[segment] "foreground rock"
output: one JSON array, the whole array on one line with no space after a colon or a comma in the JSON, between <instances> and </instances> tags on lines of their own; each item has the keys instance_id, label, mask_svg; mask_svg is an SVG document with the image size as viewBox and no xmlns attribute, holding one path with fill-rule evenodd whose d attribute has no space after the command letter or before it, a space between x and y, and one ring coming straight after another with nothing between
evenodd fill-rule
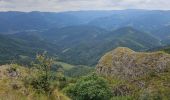
<instances>
[{"instance_id":1,"label":"foreground rock","mask_svg":"<svg viewBox=\"0 0 170 100\"><path fill-rule=\"evenodd\" d=\"M162 52L145 53L143 52L136 52L128 48L122 47L120 47L108 53L101 58L96 68L97 73L100 74L107 76L116 77L123 79L133 79L149 75L154 74L160 73L162 72L166 72L170 64L170 55Z\"/></svg>"}]
</instances>

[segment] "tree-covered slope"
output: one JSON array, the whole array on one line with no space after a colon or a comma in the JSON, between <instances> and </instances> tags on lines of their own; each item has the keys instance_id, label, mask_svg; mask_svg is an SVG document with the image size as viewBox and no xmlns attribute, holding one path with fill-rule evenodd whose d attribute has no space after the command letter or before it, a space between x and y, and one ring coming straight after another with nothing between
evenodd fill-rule
<instances>
[{"instance_id":1,"label":"tree-covered slope","mask_svg":"<svg viewBox=\"0 0 170 100\"><path fill-rule=\"evenodd\" d=\"M25 63L33 58L34 58L34 56L38 53L42 52L47 51L51 54L55 52L53 51L56 51L54 47L55 47L55 46L47 42L43 41L37 37L33 35L26 35L25 33L25 35L21 37L14 35L16 36L12 35L0 35L0 53L1 51L0 57L1 61L0 63L2 64L16 62L14 61L19 62L23 60L24 62L21 63Z\"/></svg>"},{"instance_id":2,"label":"tree-covered slope","mask_svg":"<svg viewBox=\"0 0 170 100\"><path fill-rule=\"evenodd\" d=\"M119 46L125 46L131 48L135 50L143 50L151 48L158 46L162 45L161 44L159 40L152 35L148 33L137 30L131 27L123 27L125 28L121 28L112 32L111 31L107 37L106 35L106 39L109 41L110 39L110 41L114 40L113 42Z\"/></svg>"},{"instance_id":3,"label":"tree-covered slope","mask_svg":"<svg viewBox=\"0 0 170 100\"><path fill-rule=\"evenodd\" d=\"M155 38L155 37L148 33L142 32L132 28L133 27L126 27L113 31L110 32L100 28L91 26L86 26L82 25L84 26L77 26L67 27L59 29L57 28L48 30L43 33L42 33L44 38L48 41L50 41L58 46L60 51L59 56L62 59L70 63L79 64L95 64L100 57L106 52L110 50L119 46L124 46L137 50L141 51L142 50L146 50L150 48L156 47L161 45L161 44L158 39Z\"/></svg>"},{"instance_id":4,"label":"tree-covered slope","mask_svg":"<svg viewBox=\"0 0 170 100\"><path fill-rule=\"evenodd\" d=\"M1 59L8 58L9 56L10 59L20 56L20 55L29 56L35 55L35 53L46 51L51 54L52 54L52 56L56 57L64 62L81 65L95 65L101 56L106 52L110 50L119 46L125 46L130 48L134 50L142 51L159 46L161 45L158 39L148 33L142 32L137 30L130 27L126 27L113 31L108 31L104 29L92 26L84 25L80 25L78 26L73 26L61 28L53 28L43 32L37 31L24 31L9 35L1 35L1 52L3 52ZM13 51L10 50L12 49Z\"/></svg>"}]
</instances>

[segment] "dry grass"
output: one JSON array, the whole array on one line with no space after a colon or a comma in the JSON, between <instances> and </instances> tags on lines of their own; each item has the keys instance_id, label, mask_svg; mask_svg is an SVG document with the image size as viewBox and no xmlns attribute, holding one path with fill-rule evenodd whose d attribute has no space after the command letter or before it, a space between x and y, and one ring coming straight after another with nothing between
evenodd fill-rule
<instances>
[{"instance_id":1,"label":"dry grass","mask_svg":"<svg viewBox=\"0 0 170 100\"><path fill-rule=\"evenodd\" d=\"M45 94L40 94L34 91L32 87L31 89L31 86L27 87L25 87L23 80L26 77L31 74L31 73L28 68L22 67L23 66L13 65L3 65L5 66L1 66L0 71L0 100L69 100L69 98L56 89L50 96L48 96ZM16 76L10 76L9 69L11 69L12 68L16 68L17 74Z\"/></svg>"}]
</instances>

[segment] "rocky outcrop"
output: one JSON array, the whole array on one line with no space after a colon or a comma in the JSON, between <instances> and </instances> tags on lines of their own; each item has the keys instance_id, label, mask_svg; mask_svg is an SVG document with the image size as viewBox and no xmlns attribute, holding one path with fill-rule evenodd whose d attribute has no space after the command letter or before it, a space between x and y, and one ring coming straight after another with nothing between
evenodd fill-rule
<instances>
[{"instance_id":1,"label":"rocky outcrop","mask_svg":"<svg viewBox=\"0 0 170 100\"><path fill-rule=\"evenodd\" d=\"M120 47L116 49L110 52L109 52L102 57L96 67L96 69L97 73L102 75L116 77L123 79L132 79L141 77L147 75L164 72L166 71L170 64L170 55L162 52L156 52L148 53L140 52L136 52L128 48L122 47Z\"/></svg>"}]
</instances>

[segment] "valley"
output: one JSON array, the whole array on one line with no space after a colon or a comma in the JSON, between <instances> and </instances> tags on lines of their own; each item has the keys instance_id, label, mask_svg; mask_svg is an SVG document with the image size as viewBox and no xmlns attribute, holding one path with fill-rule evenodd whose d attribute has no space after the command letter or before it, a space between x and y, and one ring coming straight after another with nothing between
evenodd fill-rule
<instances>
[{"instance_id":1,"label":"valley","mask_svg":"<svg viewBox=\"0 0 170 100\"><path fill-rule=\"evenodd\" d=\"M40 11L24 12L14 11L0 12L0 97L4 100L169 100L170 88L170 63L170 10L153 10L131 9L125 10L111 10L77 11L55 12L38 12Z\"/></svg>"}]
</instances>

